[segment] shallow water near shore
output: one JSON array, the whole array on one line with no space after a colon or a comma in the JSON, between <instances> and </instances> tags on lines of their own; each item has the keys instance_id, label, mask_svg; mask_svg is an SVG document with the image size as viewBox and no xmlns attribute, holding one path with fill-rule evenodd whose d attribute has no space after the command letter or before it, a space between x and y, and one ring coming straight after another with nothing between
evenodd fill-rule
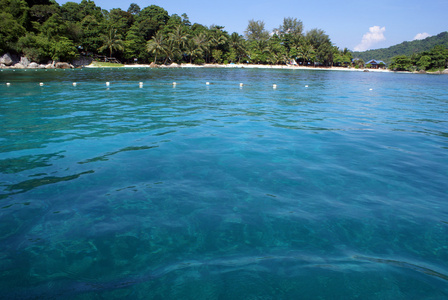
<instances>
[{"instance_id":1,"label":"shallow water near shore","mask_svg":"<svg viewBox=\"0 0 448 300\"><path fill-rule=\"evenodd\" d=\"M121 69L29 70L3 70L0 75L0 290L6 299L402 299L447 299L448 292L448 76L325 71L238 69Z\"/></svg>"}]
</instances>

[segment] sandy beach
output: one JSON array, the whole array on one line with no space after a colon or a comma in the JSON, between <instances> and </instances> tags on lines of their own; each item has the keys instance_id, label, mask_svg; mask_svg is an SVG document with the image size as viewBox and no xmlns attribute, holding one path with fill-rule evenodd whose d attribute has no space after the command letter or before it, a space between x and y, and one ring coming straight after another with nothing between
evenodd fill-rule
<instances>
[{"instance_id":1,"label":"sandy beach","mask_svg":"<svg viewBox=\"0 0 448 300\"><path fill-rule=\"evenodd\" d=\"M260 69L277 69L300 70L314 70L349 71L362 72L366 71L371 72L393 72L386 69L360 69L340 67L306 67L302 66L282 65L273 65L251 64L206 64L202 65L188 64L176 64L174 63L170 65L158 65L157 68L237 68ZM132 64L128 65L124 65L123 68L148 68L152 67L148 64ZM103 66L96 66L92 64L84 67L91 68L106 68Z\"/></svg>"}]
</instances>

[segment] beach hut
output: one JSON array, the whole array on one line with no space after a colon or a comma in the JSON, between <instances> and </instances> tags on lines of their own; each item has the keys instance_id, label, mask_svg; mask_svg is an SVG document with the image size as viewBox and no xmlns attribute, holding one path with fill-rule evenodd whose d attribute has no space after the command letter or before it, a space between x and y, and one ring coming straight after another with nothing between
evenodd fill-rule
<instances>
[{"instance_id":1,"label":"beach hut","mask_svg":"<svg viewBox=\"0 0 448 300\"><path fill-rule=\"evenodd\" d=\"M380 60L371 60L365 63L366 68L367 67L369 67L374 69L385 68L386 66L385 62L384 62Z\"/></svg>"}]
</instances>

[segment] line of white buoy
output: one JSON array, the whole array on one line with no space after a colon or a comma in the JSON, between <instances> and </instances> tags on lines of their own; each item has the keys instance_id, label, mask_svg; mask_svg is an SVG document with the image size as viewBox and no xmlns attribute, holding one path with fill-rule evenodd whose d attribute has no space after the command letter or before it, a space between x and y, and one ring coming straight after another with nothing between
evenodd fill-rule
<instances>
[{"instance_id":1,"label":"line of white buoy","mask_svg":"<svg viewBox=\"0 0 448 300\"><path fill-rule=\"evenodd\" d=\"M142 88L144 84L143 82L139 82L139 87ZM277 84L273 84L272 86L274 90L275 89L277 88ZM106 86L108 87L110 86L110 82L105 82ZM172 82L173 87L175 87L177 84L177 82ZM242 88L244 85L244 83L239 83L239 86ZM73 82L72 84L73 86L77 86L77 82ZM7 82L6 85L7 86L11 86L11 83ZM44 86L44 83L42 82L39 83L40 86ZM209 85L210 85L210 82L207 82L204 84ZM303 86L306 88L307 88L310 86L308 85ZM371 88L368 90L372 91L373 89Z\"/></svg>"}]
</instances>

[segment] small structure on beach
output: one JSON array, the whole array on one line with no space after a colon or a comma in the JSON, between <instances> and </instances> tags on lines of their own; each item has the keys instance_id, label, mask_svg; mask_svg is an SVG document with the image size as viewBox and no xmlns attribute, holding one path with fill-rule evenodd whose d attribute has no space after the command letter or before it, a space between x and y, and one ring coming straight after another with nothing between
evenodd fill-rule
<instances>
[{"instance_id":1,"label":"small structure on beach","mask_svg":"<svg viewBox=\"0 0 448 300\"><path fill-rule=\"evenodd\" d=\"M365 66L368 68L378 69L382 69L386 68L386 63L380 60L374 60L374 59L365 63Z\"/></svg>"}]
</instances>

